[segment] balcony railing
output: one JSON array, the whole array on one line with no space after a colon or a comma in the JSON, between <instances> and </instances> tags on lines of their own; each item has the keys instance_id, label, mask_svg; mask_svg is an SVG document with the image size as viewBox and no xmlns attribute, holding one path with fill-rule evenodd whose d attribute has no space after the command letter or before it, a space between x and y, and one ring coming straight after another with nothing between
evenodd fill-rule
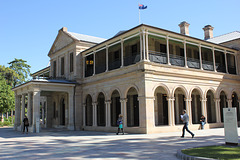
<instances>
[{"instance_id":1,"label":"balcony railing","mask_svg":"<svg viewBox=\"0 0 240 160\"><path fill-rule=\"evenodd\" d=\"M231 65L228 65L228 73L232 74L236 74L236 67Z\"/></svg>"},{"instance_id":2,"label":"balcony railing","mask_svg":"<svg viewBox=\"0 0 240 160\"><path fill-rule=\"evenodd\" d=\"M214 71L212 70L214 70L213 63L214 62L202 60L202 66L204 70Z\"/></svg>"},{"instance_id":3,"label":"balcony railing","mask_svg":"<svg viewBox=\"0 0 240 160\"><path fill-rule=\"evenodd\" d=\"M90 70L91 69L85 71L85 77L88 77L93 75L93 70L92 69Z\"/></svg>"},{"instance_id":4,"label":"balcony railing","mask_svg":"<svg viewBox=\"0 0 240 160\"><path fill-rule=\"evenodd\" d=\"M140 61L140 55L138 54L136 55L125 57L124 58L124 66L128 66L129 65L134 64Z\"/></svg>"},{"instance_id":5,"label":"balcony railing","mask_svg":"<svg viewBox=\"0 0 240 160\"><path fill-rule=\"evenodd\" d=\"M170 60L171 65L180 66L184 66L185 65L184 61L184 57L182 56L175 55L173 54L169 54Z\"/></svg>"},{"instance_id":6,"label":"balcony railing","mask_svg":"<svg viewBox=\"0 0 240 160\"><path fill-rule=\"evenodd\" d=\"M216 63L216 68L217 72L221 72L226 73L226 66L220 63Z\"/></svg>"},{"instance_id":7,"label":"balcony railing","mask_svg":"<svg viewBox=\"0 0 240 160\"><path fill-rule=\"evenodd\" d=\"M154 62L162 64L167 64L167 54L165 53L154 51L149 50L149 60L152 62Z\"/></svg>"},{"instance_id":8,"label":"balcony railing","mask_svg":"<svg viewBox=\"0 0 240 160\"><path fill-rule=\"evenodd\" d=\"M187 64L189 68L194 68L199 69L200 67L200 60L198 59L191 58L187 58Z\"/></svg>"},{"instance_id":9,"label":"balcony railing","mask_svg":"<svg viewBox=\"0 0 240 160\"><path fill-rule=\"evenodd\" d=\"M113 70L119 68L120 68L121 64L121 61L119 60L114 61L109 63L108 68L109 70Z\"/></svg>"},{"instance_id":10,"label":"balcony railing","mask_svg":"<svg viewBox=\"0 0 240 160\"><path fill-rule=\"evenodd\" d=\"M95 74L97 74L102 73L106 71L106 65L96 65L95 70Z\"/></svg>"}]
</instances>

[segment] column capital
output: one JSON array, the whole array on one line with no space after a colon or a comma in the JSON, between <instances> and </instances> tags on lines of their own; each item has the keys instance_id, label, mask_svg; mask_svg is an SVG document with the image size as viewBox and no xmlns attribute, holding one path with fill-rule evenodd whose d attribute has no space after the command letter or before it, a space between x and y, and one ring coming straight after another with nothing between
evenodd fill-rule
<instances>
[{"instance_id":1,"label":"column capital","mask_svg":"<svg viewBox=\"0 0 240 160\"><path fill-rule=\"evenodd\" d=\"M227 99L227 102L232 103L232 99Z\"/></svg>"},{"instance_id":2,"label":"column capital","mask_svg":"<svg viewBox=\"0 0 240 160\"><path fill-rule=\"evenodd\" d=\"M85 107L86 107L86 103L83 103L82 106Z\"/></svg>"},{"instance_id":3,"label":"column capital","mask_svg":"<svg viewBox=\"0 0 240 160\"><path fill-rule=\"evenodd\" d=\"M207 100L207 98L200 98L201 103L202 102L206 102Z\"/></svg>"},{"instance_id":4,"label":"column capital","mask_svg":"<svg viewBox=\"0 0 240 160\"><path fill-rule=\"evenodd\" d=\"M220 98L214 98L214 102L220 102Z\"/></svg>"},{"instance_id":5,"label":"column capital","mask_svg":"<svg viewBox=\"0 0 240 160\"><path fill-rule=\"evenodd\" d=\"M112 103L112 101L111 100L107 100L106 99L105 104L107 104L107 105Z\"/></svg>"},{"instance_id":6,"label":"column capital","mask_svg":"<svg viewBox=\"0 0 240 160\"><path fill-rule=\"evenodd\" d=\"M93 102L92 105L95 106L99 103L97 102Z\"/></svg>"},{"instance_id":7,"label":"column capital","mask_svg":"<svg viewBox=\"0 0 240 160\"><path fill-rule=\"evenodd\" d=\"M173 97L167 97L167 101L175 101L175 98Z\"/></svg>"},{"instance_id":8,"label":"column capital","mask_svg":"<svg viewBox=\"0 0 240 160\"><path fill-rule=\"evenodd\" d=\"M184 98L184 101L192 101L192 98Z\"/></svg>"},{"instance_id":9,"label":"column capital","mask_svg":"<svg viewBox=\"0 0 240 160\"><path fill-rule=\"evenodd\" d=\"M128 99L126 98L121 98L120 101L122 103L127 102Z\"/></svg>"}]
</instances>

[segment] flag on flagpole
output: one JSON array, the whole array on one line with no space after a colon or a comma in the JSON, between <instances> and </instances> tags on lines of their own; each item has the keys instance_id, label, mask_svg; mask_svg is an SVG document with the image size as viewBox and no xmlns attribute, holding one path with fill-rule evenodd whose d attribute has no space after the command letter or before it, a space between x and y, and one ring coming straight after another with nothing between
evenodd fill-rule
<instances>
[{"instance_id":1,"label":"flag on flagpole","mask_svg":"<svg viewBox=\"0 0 240 160\"><path fill-rule=\"evenodd\" d=\"M139 4L139 9L146 9L148 7L143 5L144 4Z\"/></svg>"}]
</instances>

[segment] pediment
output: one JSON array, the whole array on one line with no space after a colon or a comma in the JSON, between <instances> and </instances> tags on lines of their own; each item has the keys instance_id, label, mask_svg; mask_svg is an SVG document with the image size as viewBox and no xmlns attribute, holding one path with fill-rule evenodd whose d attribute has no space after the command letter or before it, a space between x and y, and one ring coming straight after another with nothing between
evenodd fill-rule
<instances>
[{"instance_id":1,"label":"pediment","mask_svg":"<svg viewBox=\"0 0 240 160\"><path fill-rule=\"evenodd\" d=\"M61 31L58 33L58 35L53 44L50 50L48 55L52 54L65 47L70 44L74 41L74 39L65 33Z\"/></svg>"}]
</instances>

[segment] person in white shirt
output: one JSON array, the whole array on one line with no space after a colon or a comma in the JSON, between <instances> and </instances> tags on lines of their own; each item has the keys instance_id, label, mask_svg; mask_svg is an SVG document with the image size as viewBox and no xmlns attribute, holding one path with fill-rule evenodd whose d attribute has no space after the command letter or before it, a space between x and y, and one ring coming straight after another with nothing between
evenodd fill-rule
<instances>
[{"instance_id":1,"label":"person in white shirt","mask_svg":"<svg viewBox=\"0 0 240 160\"><path fill-rule=\"evenodd\" d=\"M184 138L185 134L185 130L191 134L193 139L194 137L194 135L188 128L189 117L186 112L186 110L183 110L183 115L181 115L181 120L182 120L184 125L182 130L182 134L181 138Z\"/></svg>"}]
</instances>

